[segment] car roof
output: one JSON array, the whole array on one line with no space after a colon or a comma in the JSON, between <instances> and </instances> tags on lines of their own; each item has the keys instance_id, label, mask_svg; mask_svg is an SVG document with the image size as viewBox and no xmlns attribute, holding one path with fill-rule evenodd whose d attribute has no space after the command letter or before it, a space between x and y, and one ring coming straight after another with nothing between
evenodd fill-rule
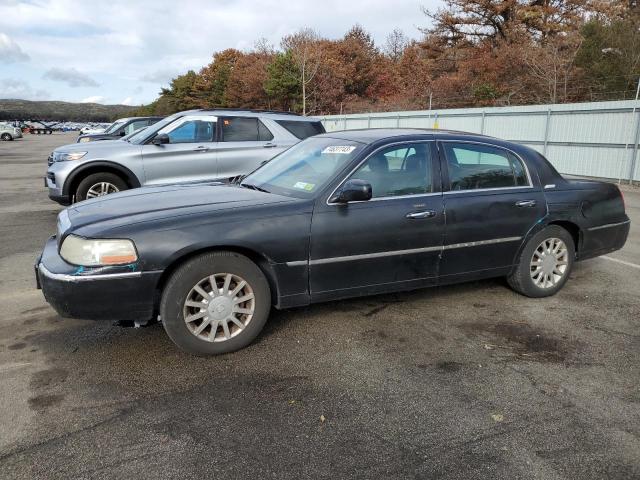
<instances>
[{"instance_id":1,"label":"car roof","mask_svg":"<svg viewBox=\"0 0 640 480\"><path fill-rule=\"evenodd\" d=\"M158 119L162 119L165 117L159 116L143 116L141 117L125 117L117 119L114 123L117 122L127 121L134 120Z\"/></svg>"},{"instance_id":2,"label":"car roof","mask_svg":"<svg viewBox=\"0 0 640 480\"><path fill-rule=\"evenodd\" d=\"M268 110L253 110L231 109L218 108L216 109L203 109L180 112L179 113L183 115L187 114L192 115L207 115L226 116L249 117L263 117L276 120L316 122L320 122L319 118L302 116L292 112L287 112Z\"/></svg>"},{"instance_id":3,"label":"car roof","mask_svg":"<svg viewBox=\"0 0 640 480\"><path fill-rule=\"evenodd\" d=\"M369 129L361 129L334 131L316 135L316 137L325 137L356 141L362 143L368 144L376 142L380 140L389 139L396 137L419 136L437 136L440 138L449 136L454 137L464 137L482 139L494 138L483 135L467 132L451 130L431 129L405 128L371 128Z\"/></svg>"}]
</instances>

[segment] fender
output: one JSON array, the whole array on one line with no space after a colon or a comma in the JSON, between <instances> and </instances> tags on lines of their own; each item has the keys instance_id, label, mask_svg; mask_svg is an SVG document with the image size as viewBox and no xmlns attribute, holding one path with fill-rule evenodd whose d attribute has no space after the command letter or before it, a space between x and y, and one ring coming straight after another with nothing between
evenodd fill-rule
<instances>
[{"instance_id":1,"label":"fender","mask_svg":"<svg viewBox=\"0 0 640 480\"><path fill-rule=\"evenodd\" d=\"M138 188L142 185L136 175L129 169L115 162L99 160L85 163L79 166L68 175L63 187L62 193L65 195L70 195L70 186L73 185L76 179L88 170L92 170L106 167L108 169L118 171L132 188Z\"/></svg>"}]
</instances>

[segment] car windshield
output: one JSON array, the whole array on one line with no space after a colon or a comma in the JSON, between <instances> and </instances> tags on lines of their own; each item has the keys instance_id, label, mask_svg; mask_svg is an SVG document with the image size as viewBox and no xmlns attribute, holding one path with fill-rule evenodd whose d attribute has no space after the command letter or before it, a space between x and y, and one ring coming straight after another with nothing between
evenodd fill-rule
<instances>
[{"instance_id":1,"label":"car windshield","mask_svg":"<svg viewBox=\"0 0 640 480\"><path fill-rule=\"evenodd\" d=\"M348 140L324 137L312 137L297 144L279 155L243 179L241 185L248 188L253 188L278 194L301 198L309 198L314 196L332 179L335 174L345 168L364 146L360 143Z\"/></svg>"},{"instance_id":2,"label":"car windshield","mask_svg":"<svg viewBox=\"0 0 640 480\"><path fill-rule=\"evenodd\" d=\"M119 128L127 122L125 121L117 121L113 123L108 127L106 129L103 133L105 134L109 134L114 132Z\"/></svg>"}]
</instances>

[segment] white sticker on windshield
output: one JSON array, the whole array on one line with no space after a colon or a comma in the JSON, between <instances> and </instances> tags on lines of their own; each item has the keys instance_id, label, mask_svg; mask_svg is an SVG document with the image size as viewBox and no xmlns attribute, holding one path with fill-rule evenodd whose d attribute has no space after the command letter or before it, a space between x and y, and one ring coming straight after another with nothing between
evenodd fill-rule
<instances>
[{"instance_id":1,"label":"white sticker on windshield","mask_svg":"<svg viewBox=\"0 0 640 480\"><path fill-rule=\"evenodd\" d=\"M294 184L294 188L301 189L307 191L311 191L314 189L315 185L315 184L308 183L304 182L297 182Z\"/></svg>"},{"instance_id":2,"label":"white sticker on windshield","mask_svg":"<svg viewBox=\"0 0 640 480\"><path fill-rule=\"evenodd\" d=\"M357 147L353 146L328 146L321 152L324 154L350 154Z\"/></svg>"}]
</instances>

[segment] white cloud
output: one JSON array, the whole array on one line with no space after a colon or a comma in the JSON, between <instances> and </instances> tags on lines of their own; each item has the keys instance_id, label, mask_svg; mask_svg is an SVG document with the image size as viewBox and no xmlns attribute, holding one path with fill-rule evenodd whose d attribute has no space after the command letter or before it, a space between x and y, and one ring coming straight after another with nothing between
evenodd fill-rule
<instances>
[{"instance_id":1,"label":"white cloud","mask_svg":"<svg viewBox=\"0 0 640 480\"><path fill-rule=\"evenodd\" d=\"M105 101L105 97L97 95L93 96L91 96L83 99L82 98L81 103L104 103Z\"/></svg>"},{"instance_id":2,"label":"white cloud","mask_svg":"<svg viewBox=\"0 0 640 480\"><path fill-rule=\"evenodd\" d=\"M45 100L50 98L50 94L48 91L41 89L33 89L30 84L22 80L11 78L6 78L4 79L0 79L0 98L11 99L38 100Z\"/></svg>"},{"instance_id":3,"label":"white cloud","mask_svg":"<svg viewBox=\"0 0 640 480\"><path fill-rule=\"evenodd\" d=\"M87 75L80 72L74 68L65 69L56 67L47 71L43 76L44 79L63 82L67 83L71 87L98 87L99 85L97 82Z\"/></svg>"},{"instance_id":4,"label":"white cloud","mask_svg":"<svg viewBox=\"0 0 640 480\"><path fill-rule=\"evenodd\" d=\"M4 33L0 33L0 63L10 63L27 61L30 59L29 55L24 52L19 45L6 34Z\"/></svg>"},{"instance_id":5,"label":"white cloud","mask_svg":"<svg viewBox=\"0 0 640 480\"><path fill-rule=\"evenodd\" d=\"M388 33L400 27L410 39L421 37L417 27L427 26L431 22L420 10L421 5L431 9L443 4L442 0L418 0L395 2L384 0L325 0L321 2L306 0L284 2L280 0L238 0L223 2L207 0L184 0L179 7L168 10L166 3L155 0L111 0L102 2L69 0L0 0L0 31L19 44L24 56L27 51L32 60L27 63L12 63L9 75L16 78L27 78L35 86L42 78L43 73L58 69L69 74L46 85L54 97L70 100L96 94L109 98L122 98L124 92L135 96L136 101L148 102L157 97L161 86L166 86L172 78L191 69L198 70L211 61L213 53L228 48L250 48L262 37L278 47L282 37L305 27L311 27L327 38L339 38L355 23L361 24L373 37L378 46L382 46ZM94 87L100 82L100 91L80 90L85 87ZM76 74L79 69L87 77L83 80ZM75 86L80 92L69 92L68 86ZM143 88L139 94L134 88Z\"/></svg>"}]
</instances>

